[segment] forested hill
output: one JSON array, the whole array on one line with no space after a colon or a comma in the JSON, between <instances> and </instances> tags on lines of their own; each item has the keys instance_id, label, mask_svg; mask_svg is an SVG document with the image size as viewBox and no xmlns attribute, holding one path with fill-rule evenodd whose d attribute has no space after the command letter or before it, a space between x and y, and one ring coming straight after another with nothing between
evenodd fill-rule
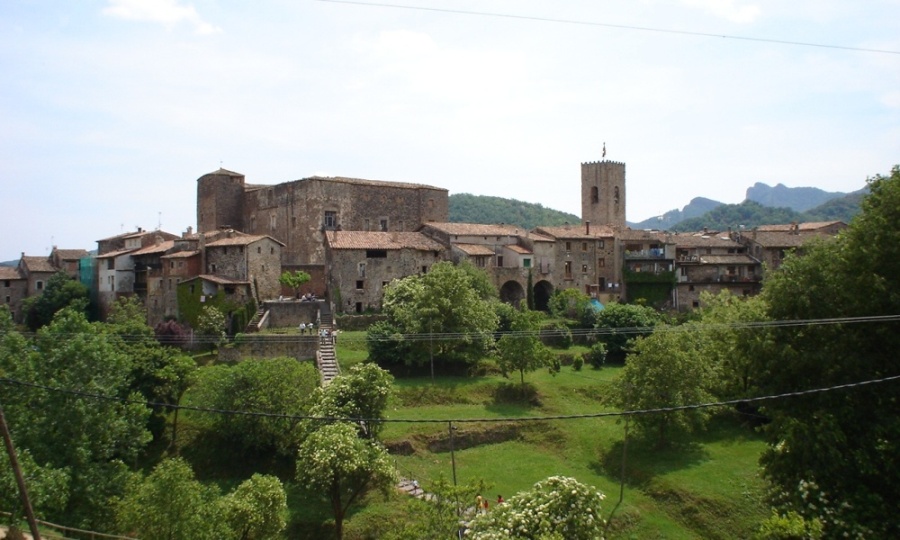
<instances>
[{"instance_id":1,"label":"forested hill","mask_svg":"<svg viewBox=\"0 0 900 540\"><path fill-rule=\"evenodd\" d=\"M539 226L549 226L580 223L580 216L544 207L540 204L520 201L513 199L489 196L479 196L466 193L449 195L449 221L457 223L506 224L515 225L527 230Z\"/></svg>"},{"instance_id":2,"label":"forested hill","mask_svg":"<svg viewBox=\"0 0 900 540\"><path fill-rule=\"evenodd\" d=\"M701 216L681 221L670 229L674 231L696 231L705 228L717 230L725 230L730 227L735 228L742 226L746 229L761 225L841 220L847 223L860 211L860 203L864 195L861 191L846 196L831 200L806 212L799 212L785 207L775 208L761 205L757 202L746 200L739 204L724 204Z\"/></svg>"}]
</instances>

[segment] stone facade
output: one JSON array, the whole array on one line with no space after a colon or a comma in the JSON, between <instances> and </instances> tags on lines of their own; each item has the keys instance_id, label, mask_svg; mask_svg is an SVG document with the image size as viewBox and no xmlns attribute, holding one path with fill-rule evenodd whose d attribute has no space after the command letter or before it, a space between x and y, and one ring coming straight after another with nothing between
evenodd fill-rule
<instances>
[{"instance_id":1,"label":"stone facade","mask_svg":"<svg viewBox=\"0 0 900 540\"><path fill-rule=\"evenodd\" d=\"M733 295L744 296L755 294L760 290L761 266L759 261L747 253L747 248L736 241L726 234L715 234L697 233L695 234L676 234L669 238L676 243L676 259L677 277L675 307L681 311L701 307L700 295L703 291L717 294L723 290L729 290Z\"/></svg>"},{"instance_id":2,"label":"stone facade","mask_svg":"<svg viewBox=\"0 0 900 540\"><path fill-rule=\"evenodd\" d=\"M336 177L314 177L268 186L246 184L243 175L221 169L198 179L198 232L209 232L224 227L231 227L250 234L271 236L284 244L282 262L285 266L304 265L322 265L325 261L325 232L330 230L400 232L415 231L421 224L433 221L448 221L448 193L446 189L419 184L377 181Z\"/></svg>"},{"instance_id":3,"label":"stone facade","mask_svg":"<svg viewBox=\"0 0 900 540\"><path fill-rule=\"evenodd\" d=\"M329 279L330 297L337 313L359 313L371 310L380 310L385 287L394 279L427 272L432 265L447 258L444 246L423 234L416 232L327 231L325 235L326 241L326 274Z\"/></svg>"},{"instance_id":4,"label":"stone facade","mask_svg":"<svg viewBox=\"0 0 900 540\"><path fill-rule=\"evenodd\" d=\"M22 303L27 296L28 288L28 280L14 267L0 266L0 302L10 310L12 318L16 322L22 322L23 317L22 308Z\"/></svg>"},{"instance_id":5,"label":"stone facade","mask_svg":"<svg viewBox=\"0 0 900 540\"><path fill-rule=\"evenodd\" d=\"M536 232L552 239L550 257L539 259L538 270L542 280L552 285L550 292L557 289L575 288L603 303L620 300L622 292L621 285L621 268L616 247L616 231L608 226L596 226L587 222L580 226L574 225L535 228ZM537 296L539 281L535 279Z\"/></svg>"},{"instance_id":6,"label":"stone facade","mask_svg":"<svg viewBox=\"0 0 900 540\"><path fill-rule=\"evenodd\" d=\"M605 161L582 163L581 168L581 176L582 218L583 222L589 222L597 226L605 225L624 230L626 226L626 204L625 163Z\"/></svg>"},{"instance_id":7,"label":"stone facade","mask_svg":"<svg viewBox=\"0 0 900 540\"><path fill-rule=\"evenodd\" d=\"M277 298L281 295L281 285L279 281L281 273L282 243L269 236L246 235L231 231L224 237L205 245L205 274L219 276L233 280L251 282L256 288L256 295L262 300Z\"/></svg>"}]
</instances>

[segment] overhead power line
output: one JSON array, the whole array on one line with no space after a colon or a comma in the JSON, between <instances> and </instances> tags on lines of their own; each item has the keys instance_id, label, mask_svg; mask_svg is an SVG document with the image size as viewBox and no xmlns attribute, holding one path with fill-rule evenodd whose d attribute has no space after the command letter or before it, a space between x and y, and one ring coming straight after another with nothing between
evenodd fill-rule
<instances>
[{"instance_id":1,"label":"overhead power line","mask_svg":"<svg viewBox=\"0 0 900 540\"><path fill-rule=\"evenodd\" d=\"M462 15L514 19L541 22L611 28L617 29L705 37L709 37L787 45L823 48L872 53L900 55L900 51L828 44L746 36L668 29L651 27L554 18L501 13L405 5L375 2L367 2L348 0L316 0L320 2L386 8L434 12Z\"/></svg>"},{"instance_id":2,"label":"overhead power line","mask_svg":"<svg viewBox=\"0 0 900 540\"><path fill-rule=\"evenodd\" d=\"M305 415L295 415L186 406L155 402L131 400L124 398L49 386L6 378L0 378L0 383L32 388L94 399L163 408L227 415L300 420L365 422L378 423L490 423L585 419L611 417L626 417L728 406L740 404L765 402L848 389L900 380L900 374L882 378L812 389L748 398L685 405L679 406L567 415L507 417L503 418L412 419L328 417Z\"/></svg>"}]
</instances>

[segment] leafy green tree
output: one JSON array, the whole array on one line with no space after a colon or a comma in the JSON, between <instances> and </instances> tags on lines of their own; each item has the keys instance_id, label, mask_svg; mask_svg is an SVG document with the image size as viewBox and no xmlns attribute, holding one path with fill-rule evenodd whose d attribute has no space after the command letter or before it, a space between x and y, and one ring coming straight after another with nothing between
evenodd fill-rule
<instances>
[{"instance_id":1,"label":"leafy green tree","mask_svg":"<svg viewBox=\"0 0 900 540\"><path fill-rule=\"evenodd\" d=\"M60 512L64 510L68 501L69 493L69 476L66 471L49 467L44 467L36 463L27 449L17 448L17 459L26 481L29 498L34 512L39 515L47 515ZM8 455L4 447L0 454L0 508L12 511L6 519L9 525L14 525L23 517L19 490Z\"/></svg>"},{"instance_id":2,"label":"leafy green tree","mask_svg":"<svg viewBox=\"0 0 900 540\"><path fill-rule=\"evenodd\" d=\"M607 352L605 343L601 342L598 342L593 344L588 352L583 355L585 361L596 369L601 369L604 365L606 361Z\"/></svg>"},{"instance_id":3,"label":"leafy green tree","mask_svg":"<svg viewBox=\"0 0 900 540\"><path fill-rule=\"evenodd\" d=\"M46 515L77 526L104 528L110 521L108 499L123 489L127 474L126 463L132 463L151 438L145 427L150 410L142 404L144 396L130 391L132 367L130 360L104 333L100 323L90 324L81 312L67 307L58 313L51 324L42 328L27 353L17 355L13 361L3 361L8 378L39 385L40 387L2 387L0 399L4 405L14 438L18 445L29 450L35 462L67 474L70 496L63 511ZM68 391L77 391L117 398L128 398L130 402L87 397ZM17 340L11 339L3 347L17 347Z\"/></svg>"},{"instance_id":4,"label":"leafy green tree","mask_svg":"<svg viewBox=\"0 0 900 540\"><path fill-rule=\"evenodd\" d=\"M531 268L529 268L528 272L526 294L526 303L527 309L531 310L535 310L535 301L533 279L533 273Z\"/></svg>"},{"instance_id":5,"label":"leafy green tree","mask_svg":"<svg viewBox=\"0 0 900 540\"><path fill-rule=\"evenodd\" d=\"M427 274L410 276L400 280L394 280L386 289L383 304L383 309L395 334L410 341L406 357L401 360L407 364L416 363L423 364L431 357L446 361L475 359L484 353L492 342L492 332L497 328L497 316L493 308L496 292L484 273L470 264L456 266L449 262L441 262L432 266ZM411 336L418 336L437 333L438 338L409 340ZM443 339L441 335L452 334L452 339Z\"/></svg>"},{"instance_id":6,"label":"leafy green tree","mask_svg":"<svg viewBox=\"0 0 900 540\"><path fill-rule=\"evenodd\" d=\"M311 280L311 275L303 270L298 270L294 272L289 272L287 271L283 272L279 278L281 284L293 289L295 297L299 295L299 291L302 286L303 285Z\"/></svg>"},{"instance_id":7,"label":"leafy green tree","mask_svg":"<svg viewBox=\"0 0 900 540\"><path fill-rule=\"evenodd\" d=\"M754 538L758 540L817 540L822 538L824 529L821 521L817 519L807 520L795 512L790 511L783 515L773 511L772 515L764 521Z\"/></svg>"},{"instance_id":8,"label":"leafy green tree","mask_svg":"<svg viewBox=\"0 0 900 540\"><path fill-rule=\"evenodd\" d=\"M231 537L231 531L225 526L218 488L205 486L197 481L191 468L185 461L177 458L162 461L146 479L135 478L131 481L124 495L115 505L117 523L121 531L143 538L174 540L188 539L215 540Z\"/></svg>"},{"instance_id":9,"label":"leafy green tree","mask_svg":"<svg viewBox=\"0 0 900 540\"><path fill-rule=\"evenodd\" d=\"M220 346L225 342L227 337L225 328L226 324L226 319L224 313L213 305L206 305L202 309L198 319L198 332L203 339L213 348Z\"/></svg>"},{"instance_id":10,"label":"leafy green tree","mask_svg":"<svg viewBox=\"0 0 900 540\"><path fill-rule=\"evenodd\" d=\"M764 409L773 421L765 429L769 445L761 460L764 472L775 488L775 502L809 520L819 518L825 526L825 538L852 537L900 538L900 522L896 518L896 503L900 498L900 469L896 466L900 448L900 407L895 382L882 385L820 393L767 402ZM900 314L900 166L893 167L890 176L869 179L870 195L863 200L862 211L845 231L831 241L810 247L802 257L788 257L764 284L763 294L772 320L808 320ZM828 387L900 374L900 333L895 322L873 322L851 324L783 325L771 329L771 348L755 359L754 376L760 393L771 394Z\"/></svg>"},{"instance_id":11,"label":"leafy green tree","mask_svg":"<svg viewBox=\"0 0 900 540\"><path fill-rule=\"evenodd\" d=\"M567 540L594 540L603 537L605 521L601 515L601 505L605 495L595 488L579 482L571 477L553 476L536 483L531 489L512 496L505 503L495 506L490 512L478 515L471 523L467 536L475 540L489 540L563 538Z\"/></svg>"},{"instance_id":12,"label":"leafy green tree","mask_svg":"<svg viewBox=\"0 0 900 540\"><path fill-rule=\"evenodd\" d=\"M555 355L538 339L537 334L544 316L541 312L523 310L516 311L513 317L511 332L504 335L498 340L496 347L496 359L499 367L505 375L513 371L519 371L521 384L524 388L524 375L526 371L530 372L543 367L550 367Z\"/></svg>"},{"instance_id":13,"label":"leafy green tree","mask_svg":"<svg viewBox=\"0 0 900 540\"><path fill-rule=\"evenodd\" d=\"M652 409L681 406L712 401L712 395L708 389L711 384L713 372L711 365L703 355L702 340L689 324L679 329L661 326L651 335L637 340L628 356L618 384L612 390L611 396L615 405L628 410ZM649 439L655 439L656 448L662 448L670 444L673 433L687 433L704 426L710 412L704 408L635 415L633 421L640 432Z\"/></svg>"},{"instance_id":14,"label":"leafy green tree","mask_svg":"<svg viewBox=\"0 0 900 540\"><path fill-rule=\"evenodd\" d=\"M82 312L86 312L88 305L88 290L86 286L74 280L63 272L58 272L49 278L41 294L27 298L23 305L25 324L31 331L35 331L51 322L55 314L63 308L71 306Z\"/></svg>"},{"instance_id":15,"label":"leafy green tree","mask_svg":"<svg viewBox=\"0 0 900 540\"><path fill-rule=\"evenodd\" d=\"M397 478L391 459L384 447L376 441L357 437L358 427L346 421L321 425L309 434L300 446L297 457L297 481L311 490L324 496L330 504L335 522L336 539L343 539L343 522L348 510L369 489L380 489L386 492L396 482Z\"/></svg>"},{"instance_id":16,"label":"leafy green tree","mask_svg":"<svg viewBox=\"0 0 900 540\"><path fill-rule=\"evenodd\" d=\"M318 385L319 377L317 370L311 363L301 363L292 358L284 357L264 360L248 359L234 366L215 366L202 371L193 395L194 403L201 407L225 410L237 410L293 416L306 415L312 404L311 396ZM232 444L247 451L265 451L274 450L283 455L293 455L299 439L298 420L289 418L234 415L209 415L210 431Z\"/></svg>"},{"instance_id":17,"label":"leafy green tree","mask_svg":"<svg viewBox=\"0 0 900 540\"><path fill-rule=\"evenodd\" d=\"M327 386L318 389L314 399L315 403L310 412L313 416L333 418L349 418L356 419L360 437L368 439L376 439L384 425L380 420L384 419L386 409L392 390L393 376L373 363L365 363L352 366L347 374L336 377Z\"/></svg>"},{"instance_id":18,"label":"leafy green tree","mask_svg":"<svg viewBox=\"0 0 900 540\"><path fill-rule=\"evenodd\" d=\"M547 303L552 317L563 318L576 319L580 318L581 314L588 306L590 302L590 297L576 288L568 288L566 289L557 289L551 296Z\"/></svg>"},{"instance_id":19,"label":"leafy green tree","mask_svg":"<svg viewBox=\"0 0 900 540\"><path fill-rule=\"evenodd\" d=\"M650 335L653 327L662 322L662 316L651 307L629 304L609 303L596 316L596 325L598 332L598 339L606 344L608 353L616 356L620 356L627 352L635 338Z\"/></svg>"},{"instance_id":20,"label":"leafy green tree","mask_svg":"<svg viewBox=\"0 0 900 540\"><path fill-rule=\"evenodd\" d=\"M266 540L279 537L286 525L287 502L285 490L280 480L275 476L255 474L250 478L242 483L222 501L224 519L234 533L233 538L237 540Z\"/></svg>"},{"instance_id":21,"label":"leafy green tree","mask_svg":"<svg viewBox=\"0 0 900 540\"><path fill-rule=\"evenodd\" d=\"M125 353L132 360L131 388L139 392L149 401L173 406L179 404L184 393L196 380L196 362L190 357L171 347L164 347L156 338L154 332L146 323L146 312L141 302L135 297L124 297L117 300L112 308L106 325L102 327L110 336L117 348ZM156 436L165 425L165 418L170 408L163 406L154 410L156 422L151 425L160 427L152 430ZM175 407L172 430L172 444L174 444L179 410Z\"/></svg>"}]
</instances>

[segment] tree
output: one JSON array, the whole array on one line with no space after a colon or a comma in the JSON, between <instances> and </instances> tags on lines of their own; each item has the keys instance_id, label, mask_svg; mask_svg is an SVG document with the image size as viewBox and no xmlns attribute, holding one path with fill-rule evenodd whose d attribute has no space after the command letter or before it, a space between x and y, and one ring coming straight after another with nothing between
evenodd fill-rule
<instances>
[{"instance_id":1,"label":"tree","mask_svg":"<svg viewBox=\"0 0 900 540\"><path fill-rule=\"evenodd\" d=\"M554 358L553 352L541 343L537 336L541 322L544 317L542 313L534 311L523 310L514 312L510 332L502 336L498 341L496 347L496 359L499 366L504 375L511 371L518 371L520 375L520 384L524 387L524 375L526 371L533 371L540 368L550 366Z\"/></svg>"},{"instance_id":2,"label":"tree","mask_svg":"<svg viewBox=\"0 0 900 540\"><path fill-rule=\"evenodd\" d=\"M653 308L630 304L608 303L602 311L596 313L596 326L598 334L598 339L606 344L608 353L617 356L623 356L628 350L632 342L636 337L650 335L653 327L661 322L662 318Z\"/></svg>"},{"instance_id":3,"label":"tree","mask_svg":"<svg viewBox=\"0 0 900 540\"><path fill-rule=\"evenodd\" d=\"M287 511L287 502L285 490L280 480L275 476L255 474L250 478L242 483L222 501L224 519L234 533L235 540L266 540L277 537L286 526L285 515Z\"/></svg>"},{"instance_id":4,"label":"tree","mask_svg":"<svg viewBox=\"0 0 900 540\"><path fill-rule=\"evenodd\" d=\"M127 474L126 463L132 463L151 438L146 426L150 410L143 404L144 396L130 391L132 367L130 360L104 333L101 323L89 324L84 314L71 308L65 308L57 314L51 324L40 329L32 347L16 351L15 340L9 343L17 357L3 362L8 378L39 385L35 387L2 387L0 400L4 405L14 438L19 446L28 449L37 464L67 473L70 496L64 510L48 514L47 518L63 520L75 526L105 528L111 518L107 502L110 497L122 491ZM99 399L74 393L72 391L101 395L111 399Z\"/></svg>"},{"instance_id":5,"label":"tree","mask_svg":"<svg viewBox=\"0 0 900 540\"><path fill-rule=\"evenodd\" d=\"M338 422L321 425L309 434L300 446L297 457L297 470L296 479L315 493L322 494L329 501L335 521L335 533L338 540L343 539L343 522L349 508L369 489L381 489L386 492L397 480L391 459L384 447L376 441L357 437L357 426L347 422Z\"/></svg>"},{"instance_id":6,"label":"tree","mask_svg":"<svg viewBox=\"0 0 900 540\"><path fill-rule=\"evenodd\" d=\"M663 326L657 328L652 335L637 339L623 369L619 382L612 390L612 399L617 406L629 410L653 409L679 406L712 401L712 396L708 389L713 373L710 363L703 357L702 337L695 332L691 323L679 329ZM684 410L636 415L632 418L640 432L649 438L655 439L655 447L661 448L670 444L673 432L690 432L704 425L709 415L709 409L688 409Z\"/></svg>"},{"instance_id":7,"label":"tree","mask_svg":"<svg viewBox=\"0 0 900 540\"><path fill-rule=\"evenodd\" d=\"M206 305L202 309L198 319L198 331L205 342L209 343L211 348L215 348L222 345L226 339L226 332L225 328L226 322L225 315L216 306Z\"/></svg>"},{"instance_id":8,"label":"tree","mask_svg":"<svg viewBox=\"0 0 900 540\"><path fill-rule=\"evenodd\" d=\"M36 331L40 328L49 324L57 312L66 307L71 306L82 312L86 312L88 305L88 288L79 282L74 280L63 272L58 272L49 278L43 291L40 295L27 298L24 302L23 308L26 326L32 331Z\"/></svg>"},{"instance_id":9,"label":"tree","mask_svg":"<svg viewBox=\"0 0 900 540\"><path fill-rule=\"evenodd\" d=\"M365 363L352 366L347 374L336 377L329 385L318 389L314 399L315 403L310 412L313 416L333 418L349 418L356 419L360 437L367 439L376 439L384 425L380 420L384 418L388 400L392 391L393 376L373 363Z\"/></svg>"},{"instance_id":10,"label":"tree","mask_svg":"<svg viewBox=\"0 0 900 540\"><path fill-rule=\"evenodd\" d=\"M557 289L551 296L548 302L549 311L553 317L574 319L579 318L581 314L590 304L590 297L576 288L569 288L567 289Z\"/></svg>"},{"instance_id":11,"label":"tree","mask_svg":"<svg viewBox=\"0 0 900 540\"><path fill-rule=\"evenodd\" d=\"M157 339L161 344L170 346L185 347L190 342L190 329L179 323L173 319L168 319L157 324L154 329L154 333Z\"/></svg>"},{"instance_id":12,"label":"tree","mask_svg":"<svg viewBox=\"0 0 900 540\"><path fill-rule=\"evenodd\" d=\"M304 284L311 280L311 275L303 270L298 270L294 272L289 272L287 271L283 272L279 278L281 284L293 289L295 297L299 297L299 291L303 284Z\"/></svg>"},{"instance_id":13,"label":"tree","mask_svg":"<svg viewBox=\"0 0 900 540\"><path fill-rule=\"evenodd\" d=\"M878 538L900 538L900 522L896 518L896 501L900 500L900 473L896 458L900 453L900 407L895 382L880 385L822 393L766 402L764 410L772 420L765 430L769 445L761 460L765 475L774 486L774 501L784 510L793 510L808 520L819 518L825 526L825 538L836 538L845 535ZM863 200L862 210L845 231L830 241L810 247L803 256L789 256L764 284L763 294L772 320L808 320L900 314L900 166L895 166L888 177L878 176L869 180L870 194ZM755 360L753 374L760 393L769 394L828 387L900 374L900 333L895 322L875 322L850 324L784 325L771 329L771 348Z\"/></svg>"},{"instance_id":14,"label":"tree","mask_svg":"<svg viewBox=\"0 0 900 540\"><path fill-rule=\"evenodd\" d=\"M423 364L431 357L445 361L472 360L484 353L492 342L491 334L497 326L497 316L492 306L497 293L484 273L470 264L456 266L449 262L440 262L432 266L427 274L410 276L400 280L394 280L385 290L383 308L394 335L402 336L409 344L406 357L395 359L407 364L416 363ZM410 340L408 336L417 336L437 334L436 339ZM443 339L444 334L452 334L452 339Z\"/></svg>"},{"instance_id":15,"label":"tree","mask_svg":"<svg viewBox=\"0 0 900 540\"><path fill-rule=\"evenodd\" d=\"M218 488L205 486L196 480L190 466L183 460L176 458L162 461L146 479L134 478L130 483L124 495L115 505L117 523L121 531L143 538L174 540L202 539L215 540L230 537L230 531L224 525L222 508L219 502L220 497Z\"/></svg>"},{"instance_id":16,"label":"tree","mask_svg":"<svg viewBox=\"0 0 900 540\"><path fill-rule=\"evenodd\" d=\"M503 504L496 506L491 512L479 515L471 522L467 537L476 540L504 540L511 539L563 538L567 540L594 540L603 537L605 521L601 516L601 505L605 495L595 488L579 482L571 477L553 476L536 483L530 490L513 495Z\"/></svg>"},{"instance_id":17,"label":"tree","mask_svg":"<svg viewBox=\"0 0 900 540\"><path fill-rule=\"evenodd\" d=\"M311 396L318 385L319 377L317 370L310 362L301 363L292 358L284 357L264 360L249 359L233 366L215 366L203 370L195 389L194 402L201 407L224 410L238 410L296 417L307 414L312 404ZM293 418L219 415L210 415L210 431L240 449L247 451L275 451L283 455L293 455L299 440L298 420Z\"/></svg>"}]
</instances>

